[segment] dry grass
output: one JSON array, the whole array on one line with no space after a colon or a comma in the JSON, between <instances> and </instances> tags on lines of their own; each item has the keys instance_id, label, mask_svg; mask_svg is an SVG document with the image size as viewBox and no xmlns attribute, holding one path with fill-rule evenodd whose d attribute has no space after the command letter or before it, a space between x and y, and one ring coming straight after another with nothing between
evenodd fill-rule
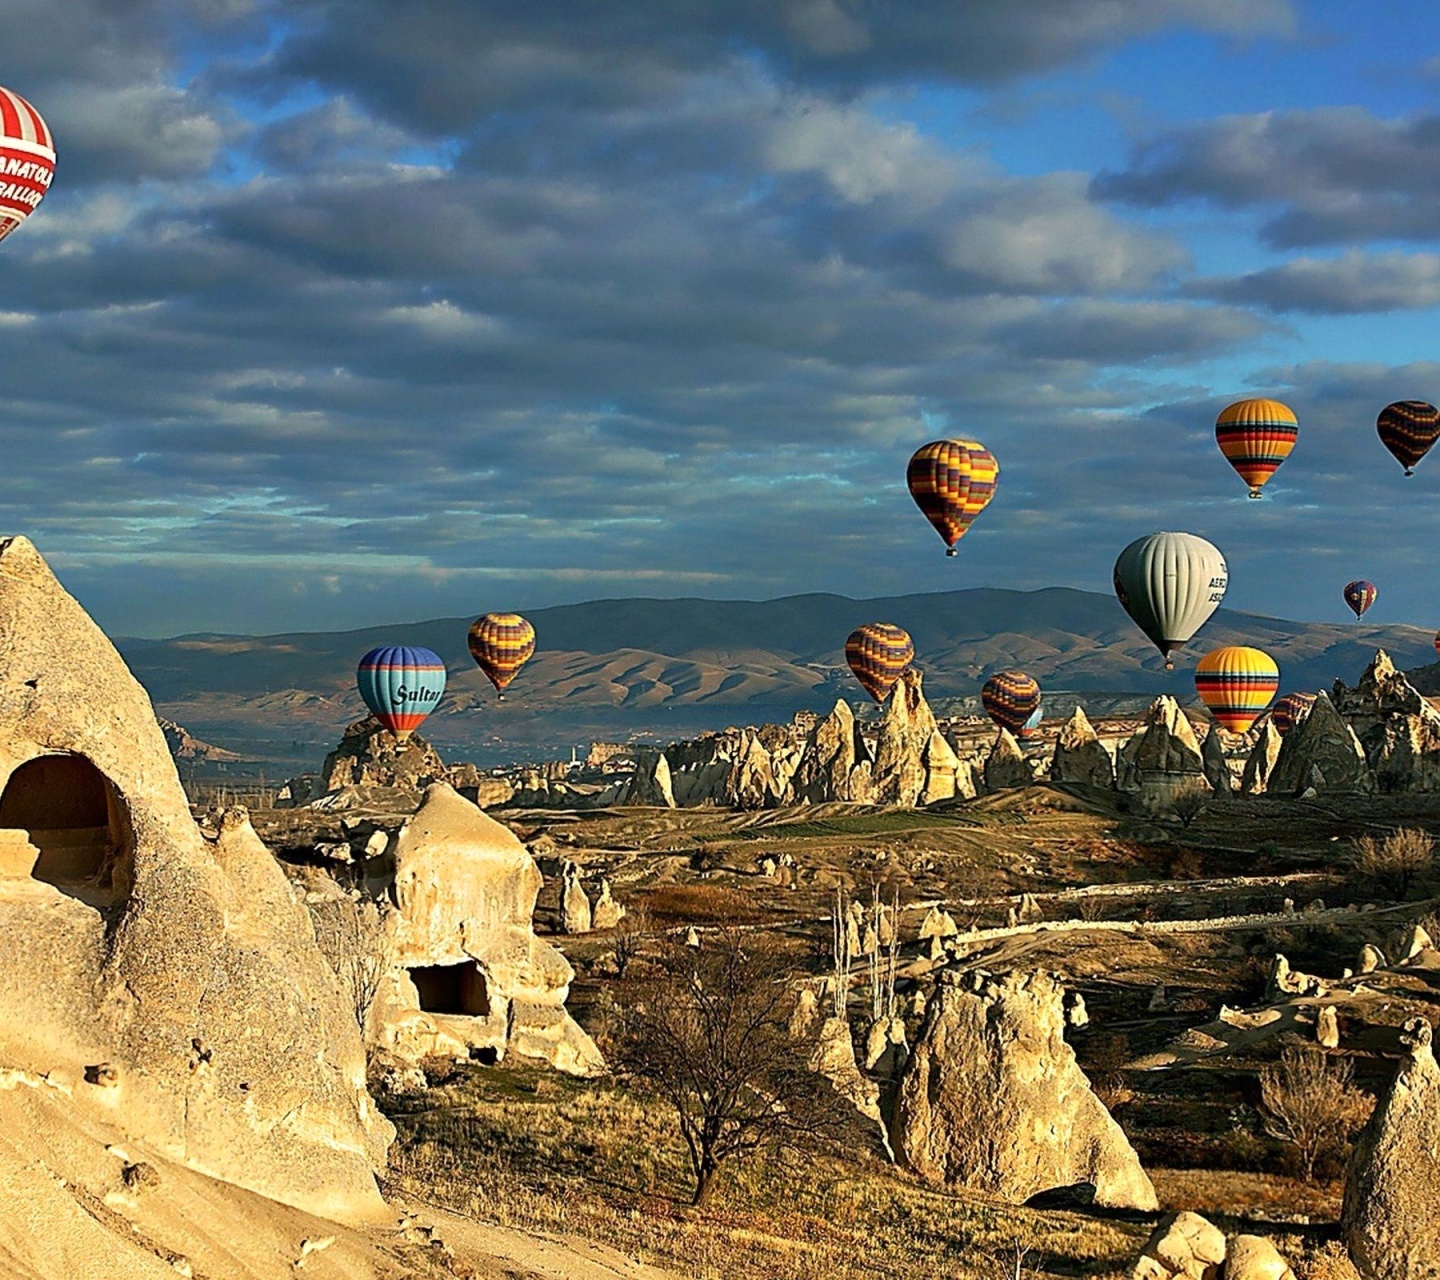
<instances>
[{"instance_id":1,"label":"dry grass","mask_svg":"<svg viewBox=\"0 0 1440 1280\"><path fill-rule=\"evenodd\" d=\"M644 908L651 922L661 928L681 925L755 924L768 916L758 904L754 895L710 883L664 884L651 891L644 901Z\"/></svg>"},{"instance_id":2,"label":"dry grass","mask_svg":"<svg viewBox=\"0 0 1440 1280\"><path fill-rule=\"evenodd\" d=\"M702 1280L874 1280L926 1280L1013 1275L1016 1245L1026 1250L1025 1274L1050 1269L1097 1279L1126 1274L1148 1232L1148 1225L1021 1209L935 1192L876 1161L809 1158L802 1164L745 1167L725 1180L711 1206L699 1211L687 1206L688 1173L675 1124L664 1108L607 1086L581 1085L538 1072L505 1069L467 1072L456 1083L425 1095L422 1110L393 1115L401 1134L392 1154L390 1179L397 1187L481 1219L527 1230L570 1233L607 1242L634 1256Z\"/></svg>"}]
</instances>

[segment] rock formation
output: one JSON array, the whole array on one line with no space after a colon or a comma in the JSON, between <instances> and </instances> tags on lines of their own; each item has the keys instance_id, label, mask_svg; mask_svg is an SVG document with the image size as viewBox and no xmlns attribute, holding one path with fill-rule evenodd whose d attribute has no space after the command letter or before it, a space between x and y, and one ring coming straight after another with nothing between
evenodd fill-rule
<instances>
[{"instance_id":1,"label":"rock formation","mask_svg":"<svg viewBox=\"0 0 1440 1280\"><path fill-rule=\"evenodd\" d=\"M1440 791L1440 714L1416 691L1383 650L1379 650L1353 691L1337 680L1332 697L1337 710L1351 725L1371 767L1377 789L1383 792Z\"/></svg>"},{"instance_id":2,"label":"rock formation","mask_svg":"<svg viewBox=\"0 0 1440 1280\"><path fill-rule=\"evenodd\" d=\"M1121 790L1140 793L1157 801L1166 799L1181 786L1204 781L1205 772L1201 748L1189 721L1173 698L1162 695L1152 703L1137 731L1121 749L1117 758L1117 785Z\"/></svg>"},{"instance_id":3,"label":"rock formation","mask_svg":"<svg viewBox=\"0 0 1440 1280\"><path fill-rule=\"evenodd\" d=\"M837 701L832 711L811 730L804 752L792 780L792 795L797 801L817 803L832 800L869 802L874 798L870 754L862 738L849 703Z\"/></svg>"},{"instance_id":4,"label":"rock formation","mask_svg":"<svg viewBox=\"0 0 1440 1280\"><path fill-rule=\"evenodd\" d=\"M904 672L894 686L888 699L877 739L872 773L874 803L913 807L926 790L927 776L926 757L932 742L938 736L935 718L922 693L923 674L911 667Z\"/></svg>"},{"instance_id":5,"label":"rock formation","mask_svg":"<svg viewBox=\"0 0 1440 1280\"><path fill-rule=\"evenodd\" d=\"M592 906L582 884L578 865L568 860L562 865L561 910L562 928L566 934L576 935L590 932L593 921Z\"/></svg>"},{"instance_id":6,"label":"rock formation","mask_svg":"<svg viewBox=\"0 0 1440 1280\"><path fill-rule=\"evenodd\" d=\"M381 1048L409 1062L433 1055L496 1061L508 1051L549 1062L561 1070L580 1075L592 1074L604 1065L592 1041L563 1007L574 971L558 950L534 936L531 923L542 876L524 845L510 832L442 782L430 787L419 810L401 829L395 843L393 892L396 908L390 917L386 973L377 995L371 1024Z\"/></svg>"},{"instance_id":7,"label":"rock formation","mask_svg":"<svg viewBox=\"0 0 1440 1280\"><path fill-rule=\"evenodd\" d=\"M1029 786L1034 780L1034 774L1030 764L1014 735L1004 728L1000 727L984 765L984 779L987 790L995 791L1007 788Z\"/></svg>"},{"instance_id":8,"label":"rock formation","mask_svg":"<svg viewBox=\"0 0 1440 1280\"><path fill-rule=\"evenodd\" d=\"M1374 783L1364 752L1354 732L1339 714L1330 698L1322 692L1318 695L1308 715L1285 736L1266 788L1273 793L1297 795L1312 787L1317 794L1373 791Z\"/></svg>"},{"instance_id":9,"label":"rock formation","mask_svg":"<svg viewBox=\"0 0 1440 1280\"><path fill-rule=\"evenodd\" d=\"M1091 1187L1097 1204L1154 1211L1155 1192L1127 1139L1091 1089L1064 1037L1063 991L1056 979L1042 973L990 977L976 972L964 986L958 974L943 975L900 1080L891 1137L900 1160L929 1181L968 1188L1021 1204L1038 1193L1064 1188Z\"/></svg>"},{"instance_id":10,"label":"rock formation","mask_svg":"<svg viewBox=\"0 0 1440 1280\"><path fill-rule=\"evenodd\" d=\"M322 780L328 793L351 787L386 787L419 793L432 783L447 778L446 765L426 740L414 733L403 742L370 715L347 726L337 748L328 754L322 767Z\"/></svg>"},{"instance_id":11,"label":"rock formation","mask_svg":"<svg viewBox=\"0 0 1440 1280\"><path fill-rule=\"evenodd\" d=\"M602 878L600 884L600 892L592 907L591 924L594 929L613 929L626 914L626 908L614 898L610 881Z\"/></svg>"},{"instance_id":12,"label":"rock formation","mask_svg":"<svg viewBox=\"0 0 1440 1280\"><path fill-rule=\"evenodd\" d=\"M670 766L664 752L657 749L646 749L637 753L634 772L628 785L621 796L620 804L627 805L675 808L677 803L673 790Z\"/></svg>"},{"instance_id":13,"label":"rock formation","mask_svg":"<svg viewBox=\"0 0 1440 1280\"><path fill-rule=\"evenodd\" d=\"M1235 788L1227 757L1222 733L1217 724L1212 724L1203 742L1201 751L1204 776L1216 795L1222 797L1230 795Z\"/></svg>"},{"instance_id":14,"label":"rock formation","mask_svg":"<svg viewBox=\"0 0 1440 1280\"><path fill-rule=\"evenodd\" d=\"M1132 1273L1132 1280L1295 1280L1295 1274L1272 1243L1263 1237L1241 1234L1227 1242L1222 1232L1205 1218L1191 1211L1181 1211L1162 1218L1144 1247Z\"/></svg>"},{"instance_id":15,"label":"rock formation","mask_svg":"<svg viewBox=\"0 0 1440 1280\"><path fill-rule=\"evenodd\" d=\"M0 1068L74 1082L71 1103L80 1115L92 1112L177 1162L276 1199L334 1215L361 1216L380 1208L373 1177L391 1132L365 1091L363 1049L353 1016L278 865L238 813L227 818L213 847L196 828L151 703L105 636L61 586L27 539L0 542L0 780Z\"/></svg>"},{"instance_id":16,"label":"rock formation","mask_svg":"<svg viewBox=\"0 0 1440 1280\"><path fill-rule=\"evenodd\" d=\"M243 758L237 753L197 739L183 727L165 718L159 718L158 722L165 738L172 757L179 761L206 763L218 763L238 761Z\"/></svg>"},{"instance_id":17,"label":"rock formation","mask_svg":"<svg viewBox=\"0 0 1440 1280\"><path fill-rule=\"evenodd\" d=\"M1106 789L1113 787L1115 779L1114 759L1100 740L1083 709L1077 705L1070 718L1060 730L1050 768L1050 776L1053 781L1076 783Z\"/></svg>"},{"instance_id":18,"label":"rock formation","mask_svg":"<svg viewBox=\"0 0 1440 1280\"><path fill-rule=\"evenodd\" d=\"M1404 1042L1408 1052L1389 1089L1356 1142L1346 1182L1341 1228L1349 1251L1364 1280L1434 1280L1440 1273L1440 1164L1440 1071L1432 1050L1432 1031L1429 1023L1417 1017L1406 1024Z\"/></svg>"},{"instance_id":19,"label":"rock formation","mask_svg":"<svg viewBox=\"0 0 1440 1280\"><path fill-rule=\"evenodd\" d=\"M1256 795L1265 793L1283 742L1283 738L1268 715L1257 732L1256 740L1247 758L1241 781L1240 790L1243 795Z\"/></svg>"}]
</instances>

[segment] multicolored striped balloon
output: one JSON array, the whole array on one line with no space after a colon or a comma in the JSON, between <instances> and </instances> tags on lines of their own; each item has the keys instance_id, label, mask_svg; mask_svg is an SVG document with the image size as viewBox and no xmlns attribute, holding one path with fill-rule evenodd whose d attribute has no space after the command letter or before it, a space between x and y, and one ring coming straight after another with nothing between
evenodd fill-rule
<instances>
[{"instance_id":1,"label":"multicolored striped balloon","mask_svg":"<svg viewBox=\"0 0 1440 1280\"><path fill-rule=\"evenodd\" d=\"M902 628L888 623L878 622L864 625L850 634L845 645L846 660L857 680L875 702L880 703L914 659L914 647L911 638Z\"/></svg>"},{"instance_id":2,"label":"multicolored striped balloon","mask_svg":"<svg viewBox=\"0 0 1440 1280\"><path fill-rule=\"evenodd\" d=\"M1413 469L1440 438L1440 410L1425 401L1402 401L1392 403L1382 410L1377 419L1377 432L1382 443L1403 467L1405 476L1413 475Z\"/></svg>"},{"instance_id":3,"label":"multicolored striped balloon","mask_svg":"<svg viewBox=\"0 0 1440 1280\"><path fill-rule=\"evenodd\" d=\"M1245 733L1271 701L1279 684L1279 671L1276 663L1269 655L1257 649L1241 646L1227 646L1207 653L1196 666L1195 681L1197 692L1217 723L1230 733Z\"/></svg>"},{"instance_id":4,"label":"multicolored striped balloon","mask_svg":"<svg viewBox=\"0 0 1440 1280\"><path fill-rule=\"evenodd\" d=\"M504 690L535 651L536 635L533 626L520 615L512 613L487 613L473 622L468 631L468 647L475 662L490 680L503 700Z\"/></svg>"},{"instance_id":5,"label":"multicolored striped balloon","mask_svg":"<svg viewBox=\"0 0 1440 1280\"><path fill-rule=\"evenodd\" d=\"M1216 440L1223 455L1250 488L1249 498L1260 499L1263 487L1294 448L1298 435L1298 421L1292 410L1279 401L1257 398L1235 402L1222 411L1216 422Z\"/></svg>"},{"instance_id":6,"label":"multicolored striped balloon","mask_svg":"<svg viewBox=\"0 0 1440 1280\"><path fill-rule=\"evenodd\" d=\"M1028 722L1039 709L1041 698L1041 688L1032 677L1020 671L1002 671L990 677L981 688L981 700L985 711L996 724L1017 734L1025 733Z\"/></svg>"},{"instance_id":7,"label":"multicolored striped balloon","mask_svg":"<svg viewBox=\"0 0 1440 1280\"><path fill-rule=\"evenodd\" d=\"M1043 705L1037 705L1034 711L1018 732L1018 736L1022 739L1032 736L1041 726L1044 714Z\"/></svg>"},{"instance_id":8,"label":"multicolored striped balloon","mask_svg":"<svg viewBox=\"0 0 1440 1280\"><path fill-rule=\"evenodd\" d=\"M1278 733L1283 737L1308 714L1317 699L1315 694L1296 692L1279 699L1271 710L1270 718Z\"/></svg>"},{"instance_id":9,"label":"multicolored striped balloon","mask_svg":"<svg viewBox=\"0 0 1440 1280\"><path fill-rule=\"evenodd\" d=\"M383 646L371 650L361 659L357 669L357 686L364 702L381 724L403 741L427 718L442 698L446 682L446 666L435 653L425 648L404 646Z\"/></svg>"},{"instance_id":10,"label":"multicolored striped balloon","mask_svg":"<svg viewBox=\"0 0 1440 1280\"><path fill-rule=\"evenodd\" d=\"M982 445L974 441L948 439L927 443L911 457L907 470L907 482L912 498L945 542L948 556L956 555L955 545L968 529L973 520L994 496L999 470L997 461Z\"/></svg>"},{"instance_id":11,"label":"multicolored striped balloon","mask_svg":"<svg viewBox=\"0 0 1440 1280\"><path fill-rule=\"evenodd\" d=\"M43 119L30 103L13 91L0 87L0 241L9 235L31 214L49 189L53 178L56 160L52 136Z\"/></svg>"},{"instance_id":12,"label":"multicolored striped balloon","mask_svg":"<svg viewBox=\"0 0 1440 1280\"><path fill-rule=\"evenodd\" d=\"M1343 598L1358 620L1372 606L1378 595L1378 590L1373 583L1365 580L1356 580L1348 583L1343 589Z\"/></svg>"}]
</instances>

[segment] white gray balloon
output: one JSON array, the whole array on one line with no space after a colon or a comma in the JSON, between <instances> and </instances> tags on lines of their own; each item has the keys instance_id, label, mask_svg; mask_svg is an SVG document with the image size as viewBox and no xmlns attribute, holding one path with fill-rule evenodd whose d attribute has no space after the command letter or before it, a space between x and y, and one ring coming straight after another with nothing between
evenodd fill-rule
<instances>
[{"instance_id":1,"label":"white gray balloon","mask_svg":"<svg viewBox=\"0 0 1440 1280\"><path fill-rule=\"evenodd\" d=\"M1115 591L1124 609L1164 656L1166 669L1174 669L1170 654L1189 640L1211 616L1224 597L1229 575L1224 557L1211 543L1193 534L1181 532L1158 532L1133 541L1120 553L1114 568Z\"/></svg>"}]
</instances>

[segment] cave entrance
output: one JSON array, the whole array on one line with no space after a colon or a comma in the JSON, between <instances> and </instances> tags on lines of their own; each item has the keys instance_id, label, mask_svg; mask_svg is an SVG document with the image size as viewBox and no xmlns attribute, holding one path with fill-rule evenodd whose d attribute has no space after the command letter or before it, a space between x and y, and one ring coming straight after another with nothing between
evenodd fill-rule
<instances>
[{"instance_id":1,"label":"cave entrance","mask_svg":"<svg viewBox=\"0 0 1440 1280\"><path fill-rule=\"evenodd\" d=\"M113 785L90 760L73 753L35 757L13 771L0 796L0 876L34 878L85 899L128 893L133 857L133 838L125 807Z\"/></svg>"},{"instance_id":2,"label":"cave entrance","mask_svg":"<svg viewBox=\"0 0 1440 1280\"><path fill-rule=\"evenodd\" d=\"M409 970L409 975L417 991L421 1010L425 1012L487 1018L491 1012L488 988L484 976L474 962L463 962L458 964L418 967Z\"/></svg>"}]
</instances>

